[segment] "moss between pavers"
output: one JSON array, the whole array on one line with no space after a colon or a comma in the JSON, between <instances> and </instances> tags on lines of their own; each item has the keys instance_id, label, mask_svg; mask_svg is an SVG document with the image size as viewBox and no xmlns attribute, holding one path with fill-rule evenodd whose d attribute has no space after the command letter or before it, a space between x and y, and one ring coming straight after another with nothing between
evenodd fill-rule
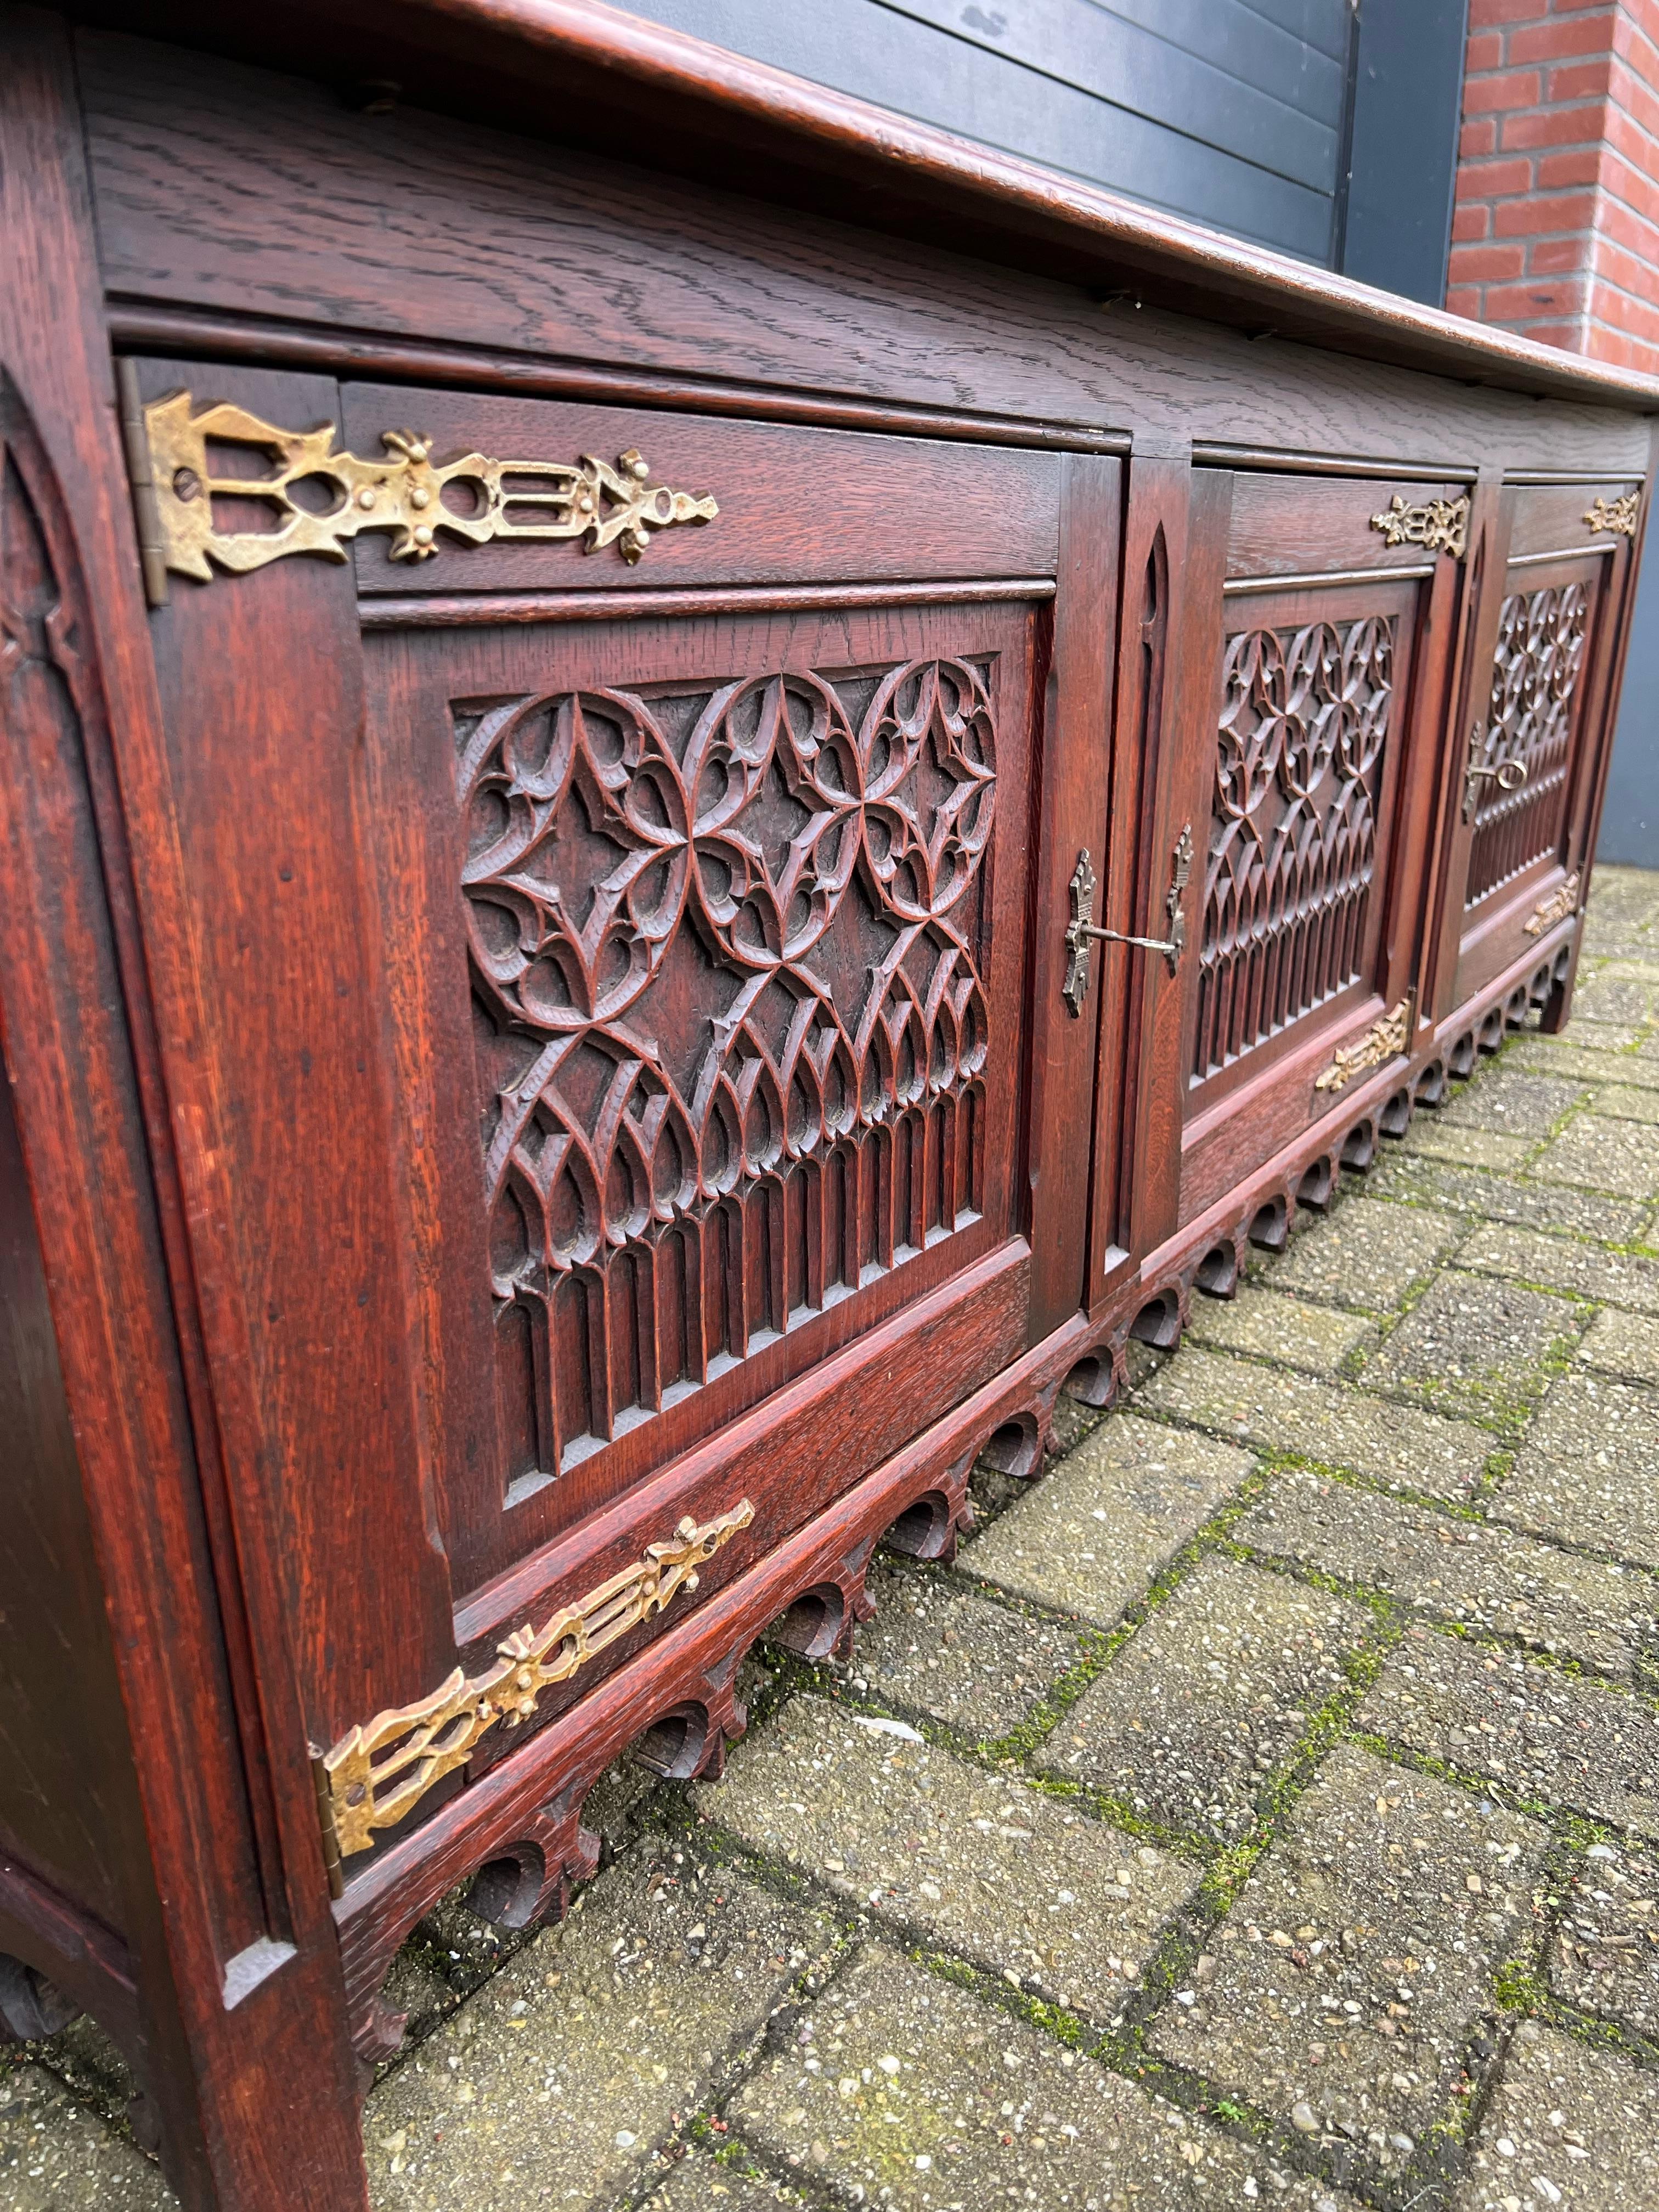
<instances>
[{"instance_id":1,"label":"moss between pavers","mask_svg":"<svg viewBox=\"0 0 1659 2212\"><path fill-rule=\"evenodd\" d=\"M811 2009L797 2050L778 2055L731 2101L730 2118L744 2136L823 2181L840 2198L890 2204L898 2212L971 2212L1010 2198L1054 2212L1190 2212L1251 2195L1300 2212L1349 2212L1350 2199L1180 2110L1158 2102L1089 2057L1065 2049L890 1950L872 1945Z\"/></svg>"},{"instance_id":2,"label":"moss between pavers","mask_svg":"<svg viewBox=\"0 0 1659 2212\"><path fill-rule=\"evenodd\" d=\"M1358 1370L1359 1379L1373 1389L1407 1392L1441 1413L1490 1425L1507 1434L1517 1434L1552 1380L1569 1366L1586 1314L1577 1304L1516 1283L1448 1267L1439 1274L1402 1322Z\"/></svg>"},{"instance_id":3,"label":"moss between pavers","mask_svg":"<svg viewBox=\"0 0 1659 2212\"><path fill-rule=\"evenodd\" d=\"M1492 1494L1492 1516L1532 1533L1624 1559L1650 1568L1659 1568L1659 1395L1619 1382L1577 1370L1555 1385L1517 1455L1513 1472Z\"/></svg>"},{"instance_id":4,"label":"moss between pavers","mask_svg":"<svg viewBox=\"0 0 1659 2212\"><path fill-rule=\"evenodd\" d=\"M763 1740L737 1747L723 1782L697 1790L698 1813L733 1832L755 1851L784 1857L854 1906L864 1905L925 1943L942 1945L1065 2006L1108 2020L1139 1973L1161 1923L1191 1897L1199 1872L1123 1838L1048 1798L933 1746L892 1733L892 1723L799 1696Z\"/></svg>"},{"instance_id":5,"label":"moss between pavers","mask_svg":"<svg viewBox=\"0 0 1659 2212\"><path fill-rule=\"evenodd\" d=\"M1365 1608L1233 1561L1212 1558L1201 1563L1173 1598L1155 1613L1044 1745L1038 1761L1046 1771L1091 1784L1170 1831L1189 1830L1224 1842L1243 1836L1269 1775L1290 1753L1311 1708L1322 1705L1341 1683L1340 1659L1363 1640L1371 1624Z\"/></svg>"},{"instance_id":6,"label":"moss between pavers","mask_svg":"<svg viewBox=\"0 0 1659 2212\"><path fill-rule=\"evenodd\" d=\"M1462 2070L1463 2044L1488 1995L1492 1975L1530 1921L1532 1879L1549 1841L1542 1827L1344 1745L1334 1751L1295 1809L1278 1844L1259 1862L1214 1942L1215 1972L1193 2005L1166 2009L1148 2038L1154 2051L1293 2122L1357 2140L1382 2172L1401 2173L1419 2156L1419 2142L1443 2116Z\"/></svg>"},{"instance_id":7,"label":"moss between pavers","mask_svg":"<svg viewBox=\"0 0 1659 2212\"><path fill-rule=\"evenodd\" d=\"M1515 1638L1533 1647L1581 1659L1607 1673L1628 1676L1659 1631L1659 1585L1638 1572L1556 1549L1501 1526L1300 1470L1286 1470L1233 1530L1237 1540L1260 1553L1328 1571L1344 1589L1373 1592L1472 1628Z\"/></svg>"},{"instance_id":8,"label":"moss between pavers","mask_svg":"<svg viewBox=\"0 0 1659 2212\"><path fill-rule=\"evenodd\" d=\"M1453 1498L1466 1497L1481 1478L1492 1446L1490 1436L1467 1422L1385 1401L1360 1390L1321 1382L1237 1357L1185 1351L1148 1386L1140 1401L1148 1410L1241 1442L1296 1453L1419 1492Z\"/></svg>"},{"instance_id":9,"label":"moss between pavers","mask_svg":"<svg viewBox=\"0 0 1659 2212\"><path fill-rule=\"evenodd\" d=\"M1659 1718L1650 1701L1499 1650L1413 1626L1389 1656L1358 1715L1358 1725L1470 1773L1489 1776L1535 1800L1563 1804L1647 1835L1659 1835Z\"/></svg>"}]
</instances>

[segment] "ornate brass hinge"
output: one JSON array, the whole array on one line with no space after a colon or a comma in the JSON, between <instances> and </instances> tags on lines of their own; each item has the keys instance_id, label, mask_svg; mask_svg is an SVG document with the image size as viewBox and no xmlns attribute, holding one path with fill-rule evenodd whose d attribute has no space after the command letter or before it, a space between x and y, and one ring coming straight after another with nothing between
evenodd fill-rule
<instances>
[{"instance_id":1,"label":"ornate brass hinge","mask_svg":"<svg viewBox=\"0 0 1659 2212\"><path fill-rule=\"evenodd\" d=\"M1632 490L1609 502L1601 495L1596 495L1583 519L1593 534L1606 532L1633 538L1637 530L1640 497L1638 491Z\"/></svg>"},{"instance_id":2,"label":"ornate brass hinge","mask_svg":"<svg viewBox=\"0 0 1659 2212\"><path fill-rule=\"evenodd\" d=\"M1088 848L1080 852L1070 884L1071 917L1064 933L1069 959L1061 992L1073 1018L1079 1018L1091 981L1090 945L1095 940L1127 945L1164 954L1170 974L1176 974L1187 937L1182 896L1190 875L1193 851L1190 823L1184 826L1172 855L1171 884L1165 901L1169 935L1164 939L1121 933L1097 926L1093 921L1094 901L1098 884Z\"/></svg>"},{"instance_id":3,"label":"ornate brass hinge","mask_svg":"<svg viewBox=\"0 0 1659 2212\"><path fill-rule=\"evenodd\" d=\"M1410 993L1376 1022L1355 1043L1338 1050L1328 1066L1316 1079L1314 1088L1319 1092L1340 1091L1357 1077L1408 1051L1414 1022L1415 994Z\"/></svg>"},{"instance_id":4,"label":"ornate brass hinge","mask_svg":"<svg viewBox=\"0 0 1659 2212\"><path fill-rule=\"evenodd\" d=\"M1525 758L1511 757L1495 765L1487 764L1483 757L1488 727L1483 717L1473 723L1469 736L1462 815L1465 823L1472 820L1480 798L1483 782L1492 780L1504 793L1522 788L1528 781L1529 764Z\"/></svg>"},{"instance_id":5,"label":"ornate brass hinge","mask_svg":"<svg viewBox=\"0 0 1659 2212\"><path fill-rule=\"evenodd\" d=\"M343 562L348 542L364 531L392 531L391 557L419 562L439 553L441 532L475 546L496 539L581 540L589 553L613 544L625 562L637 562L653 532L716 518L715 499L651 484L645 457L631 448L613 465L590 455L575 463L492 459L475 452L434 465L428 441L404 429L383 432L384 457L372 460L335 451L332 425L298 433L275 427L238 406L221 403L194 413L191 394L181 391L143 407L149 482L134 479L166 568L206 581L220 568L243 574L293 553L314 553ZM224 529L215 520L215 498L262 502L274 519L270 530ZM264 473L224 477L210 466L209 442L247 447L266 463Z\"/></svg>"},{"instance_id":6,"label":"ornate brass hinge","mask_svg":"<svg viewBox=\"0 0 1659 2212\"><path fill-rule=\"evenodd\" d=\"M1581 872L1575 871L1567 875L1557 889L1537 906L1523 925L1524 933L1536 939L1557 923L1575 913L1577 908L1581 884Z\"/></svg>"},{"instance_id":7,"label":"ornate brass hinge","mask_svg":"<svg viewBox=\"0 0 1659 2212\"><path fill-rule=\"evenodd\" d=\"M1471 503L1467 494L1449 501L1435 498L1419 505L1408 505L1403 495L1396 492L1386 510L1370 516L1370 527L1382 532L1389 547L1409 543L1461 561L1465 556Z\"/></svg>"},{"instance_id":8,"label":"ornate brass hinge","mask_svg":"<svg viewBox=\"0 0 1659 2212\"><path fill-rule=\"evenodd\" d=\"M641 1623L664 1610L678 1591L697 1589L697 1568L755 1518L755 1507L746 1497L732 1510L700 1526L688 1516L670 1540L648 1546L645 1557L555 1615L538 1632L526 1625L498 1644L499 1659L482 1674L469 1678L459 1668L435 1692L405 1707L385 1711L350 1730L326 1753L313 1753L326 1855L334 1862L372 1847L375 1831L397 1824L442 1777L465 1764L479 1739L499 1723L514 1727L532 1716L540 1691L574 1675L592 1657Z\"/></svg>"}]
</instances>

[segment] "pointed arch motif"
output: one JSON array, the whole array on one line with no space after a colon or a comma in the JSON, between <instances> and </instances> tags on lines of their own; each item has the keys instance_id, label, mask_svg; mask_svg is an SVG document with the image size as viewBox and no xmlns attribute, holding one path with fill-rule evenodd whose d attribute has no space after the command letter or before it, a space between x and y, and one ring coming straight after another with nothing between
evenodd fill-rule
<instances>
[{"instance_id":1,"label":"pointed arch motif","mask_svg":"<svg viewBox=\"0 0 1659 2212\"><path fill-rule=\"evenodd\" d=\"M750 1349L973 1218L983 1111L957 1104L983 1075L990 1039L983 973L988 853L995 807L995 730L986 672L974 663L934 658L839 675L793 669L664 694L599 688L454 704L458 796L464 832L463 896L476 1005L490 1273L505 1363L537 1382L540 1404L503 1425L520 1457L537 1438L544 1476L574 1462Z\"/></svg>"}]
</instances>

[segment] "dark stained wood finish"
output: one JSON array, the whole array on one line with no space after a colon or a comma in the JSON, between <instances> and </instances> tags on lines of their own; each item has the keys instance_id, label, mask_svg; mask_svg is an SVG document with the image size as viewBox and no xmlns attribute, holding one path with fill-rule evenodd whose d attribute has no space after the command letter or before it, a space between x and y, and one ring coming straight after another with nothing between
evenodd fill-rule
<instances>
[{"instance_id":1,"label":"dark stained wood finish","mask_svg":"<svg viewBox=\"0 0 1659 2212\"><path fill-rule=\"evenodd\" d=\"M179 1176L174 1164L210 1121L191 1066L198 1018L188 945L181 942L173 833L100 310L72 67L63 26L41 14L7 11L0 100L0 351L6 391L5 647L0 662L5 881L0 1029L77 1467L48 1460L30 1482L80 1485L50 1505L66 1576L86 1572L82 1509L103 1598L80 1614L65 1587L58 1630L90 1670L84 1709L60 1694L45 1723L81 1750L82 1783L47 1809L5 1779L0 1814L15 1860L0 1879L8 1948L94 2008L125 2048L161 2139L169 2179L191 2212L222 2203L343 2208L366 2201L356 2172L352 2061L339 2010L340 1967L327 1918L279 1619L260 1615L271 1547L237 1566L221 1543L214 1409L201 1395L196 1293L213 1295L208 1265L192 1286L185 1238L210 1221L212 1175ZM92 1803L103 1879L69 1884L76 1851L65 1837ZM40 1554L27 1542L0 1550L3 1610L14 1613L11 1576L33 1574ZM268 1627L257 1680L245 1669L246 1607ZM97 1680L112 1662L125 1741L106 1752L112 1691ZM18 1255L21 1326L30 1328L27 1237ZM52 1422L52 1375L36 1367L40 1420Z\"/></svg>"},{"instance_id":2,"label":"dark stained wood finish","mask_svg":"<svg viewBox=\"0 0 1659 2212\"><path fill-rule=\"evenodd\" d=\"M396 0L247 10L0 8L0 1414L21 1460L0 1570L0 1941L45 2018L83 2005L121 2042L189 2212L347 2212L365 2202L356 2111L364 2063L397 2048L384 1978L419 1914L486 1866L476 1903L515 1924L558 1911L596 1863L583 1795L630 1745L660 1773L712 1773L742 1723L736 1670L757 1637L846 1650L876 1545L948 1558L975 1457L1039 1473L1062 1390L1109 1404L1135 1338L1173 1345L1190 1312L1520 1023L1565 1018L1635 580L1635 546L1585 515L1647 485L1658 387L1261 256L579 0ZM718 521L659 532L641 561L521 542L394 563L386 538L170 590L147 617L115 415L112 351L150 397L182 388L372 454L388 428L514 460L646 453L658 480L719 499ZM310 1751L441 1683L745 1498L754 1512L685 1589L499 1729L329 1883ZM1470 724L1498 709L1516 745L1528 667L1577 670L1538 755L1540 809L1462 818ZM1211 868L1219 787L1266 836L1307 833L1251 896L1248 989L1220 988ZM1089 850L1102 927L1161 939L1182 826L1194 840L1182 957L1097 941L1080 1015L1062 1000L1071 873ZM1386 542L1370 521L1394 497L1472 501L1465 556ZM1319 1072L1410 994L1403 1050L1322 1091ZM408 88L395 113L362 114L337 96L354 69Z\"/></svg>"}]
</instances>

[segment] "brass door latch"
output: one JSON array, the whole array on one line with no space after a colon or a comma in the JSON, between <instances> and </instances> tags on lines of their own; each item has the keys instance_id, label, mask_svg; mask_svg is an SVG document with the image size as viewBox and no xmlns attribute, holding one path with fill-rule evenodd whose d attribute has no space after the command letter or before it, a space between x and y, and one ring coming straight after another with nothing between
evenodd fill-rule
<instances>
[{"instance_id":1,"label":"brass door latch","mask_svg":"<svg viewBox=\"0 0 1659 2212\"><path fill-rule=\"evenodd\" d=\"M1486 725L1484 719L1477 719L1470 731L1462 817L1466 823L1472 819L1481 794L1481 785L1487 781L1494 781L1501 792L1510 793L1523 787L1528 777L1528 763L1523 758L1511 758L1493 765L1486 764L1481 757L1486 738Z\"/></svg>"},{"instance_id":2,"label":"brass door latch","mask_svg":"<svg viewBox=\"0 0 1659 2212\"><path fill-rule=\"evenodd\" d=\"M1097 926L1093 921L1095 896L1098 885L1088 848L1081 850L1070 883L1071 917L1064 933L1069 957L1061 992L1073 1018L1079 1018L1091 983L1090 945L1093 940L1121 944L1164 954L1171 976L1176 973L1187 939L1183 896L1190 875L1193 851L1191 828L1185 824L1173 853L1170 887L1165 901L1169 933L1164 939L1127 934Z\"/></svg>"}]
</instances>

